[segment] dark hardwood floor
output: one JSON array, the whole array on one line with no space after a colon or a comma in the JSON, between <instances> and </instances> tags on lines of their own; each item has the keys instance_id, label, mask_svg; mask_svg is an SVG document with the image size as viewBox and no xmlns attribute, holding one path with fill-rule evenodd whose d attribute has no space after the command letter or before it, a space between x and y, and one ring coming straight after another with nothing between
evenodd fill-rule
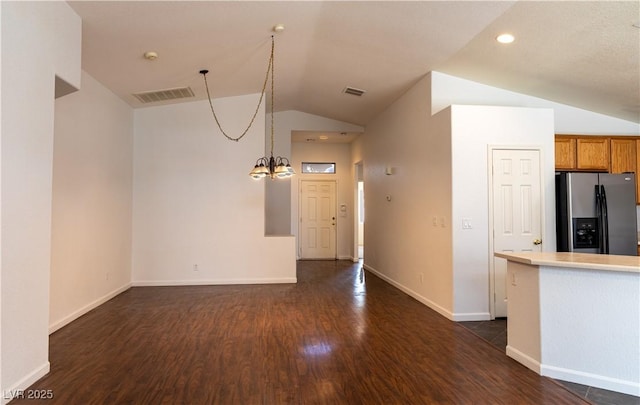
<instances>
[{"instance_id":1,"label":"dark hardwood floor","mask_svg":"<svg viewBox=\"0 0 640 405\"><path fill-rule=\"evenodd\" d=\"M361 268L359 264L346 261L309 261L298 263L298 283L294 285L209 286L132 288L51 335L50 344L51 372L29 389L51 391L53 398L46 400L17 399L12 404L301 404L582 404L589 403L554 381L537 375L464 327L448 320Z\"/></svg>"},{"instance_id":2,"label":"dark hardwood floor","mask_svg":"<svg viewBox=\"0 0 640 405\"><path fill-rule=\"evenodd\" d=\"M555 380L565 386L570 390L580 396L590 401L595 405L640 405L640 397L624 394L595 387L559 380ZM480 337L497 347L503 352L506 352L507 340L507 318L500 318L493 321L459 322L459 324L468 328Z\"/></svg>"}]
</instances>

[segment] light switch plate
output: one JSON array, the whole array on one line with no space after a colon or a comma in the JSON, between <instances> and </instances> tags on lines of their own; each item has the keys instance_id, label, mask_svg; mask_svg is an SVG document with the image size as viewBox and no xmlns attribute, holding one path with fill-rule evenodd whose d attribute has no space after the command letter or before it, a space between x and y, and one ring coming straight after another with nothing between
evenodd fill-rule
<instances>
[{"instance_id":1,"label":"light switch plate","mask_svg":"<svg viewBox=\"0 0 640 405\"><path fill-rule=\"evenodd\" d=\"M462 218L462 229L472 229L472 223L471 218Z\"/></svg>"}]
</instances>

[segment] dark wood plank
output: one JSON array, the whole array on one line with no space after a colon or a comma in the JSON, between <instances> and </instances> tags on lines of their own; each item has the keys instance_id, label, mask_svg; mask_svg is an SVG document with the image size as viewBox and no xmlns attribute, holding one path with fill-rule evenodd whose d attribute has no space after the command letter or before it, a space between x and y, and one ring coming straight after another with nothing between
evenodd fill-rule
<instances>
[{"instance_id":1,"label":"dark wood plank","mask_svg":"<svg viewBox=\"0 0 640 405\"><path fill-rule=\"evenodd\" d=\"M298 263L298 284L292 285L206 286L132 288L53 334L50 340L51 373L32 386L29 390L51 390L53 398L49 400L15 400L12 404L364 404L571 404L588 403L550 379L538 376L462 326L448 320L353 263L346 261L311 261Z\"/></svg>"}]
</instances>

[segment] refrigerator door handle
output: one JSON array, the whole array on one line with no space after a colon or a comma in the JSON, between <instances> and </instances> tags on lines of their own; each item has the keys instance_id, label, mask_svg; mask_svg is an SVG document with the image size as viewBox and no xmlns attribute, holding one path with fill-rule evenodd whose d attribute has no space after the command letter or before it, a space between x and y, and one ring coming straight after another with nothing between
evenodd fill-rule
<instances>
[{"instance_id":1,"label":"refrigerator door handle","mask_svg":"<svg viewBox=\"0 0 640 405\"><path fill-rule=\"evenodd\" d=\"M603 243L604 241L603 252L605 254L609 254L609 240L608 217L608 212L606 196L605 187L602 185L600 186L601 190L600 192L601 196L602 213Z\"/></svg>"},{"instance_id":2,"label":"refrigerator door handle","mask_svg":"<svg viewBox=\"0 0 640 405\"><path fill-rule=\"evenodd\" d=\"M600 192L600 187L597 183L595 186L595 196L596 212L598 232L598 253L604 253L603 248L604 246L603 229L602 222L603 224L602 211L602 204Z\"/></svg>"}]
</instances>

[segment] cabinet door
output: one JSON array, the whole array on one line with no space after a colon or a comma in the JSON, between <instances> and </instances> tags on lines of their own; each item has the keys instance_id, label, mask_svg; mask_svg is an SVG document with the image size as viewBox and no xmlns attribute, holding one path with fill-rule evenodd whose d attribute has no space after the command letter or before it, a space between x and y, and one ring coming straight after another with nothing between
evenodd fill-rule
<instances>
[{"instance_id":1,"label":"cabinet door","mask_svg":"<svg viewBox=\"0 0 640 405\"><path fill-rule=\"evenodd\" d=\"M636 139L636 193L636 199L638 204L640 204L640 177L639 179L640 173L640 139Z\"/></svg>"},{"instance_id":2,"label":"cabinet door","mask_svg":"<svg viewBox=\"0 0 640 405\"><path fill-rule=\"evenodd\" d=\"M577 138L576 143L577 169L584 170L608 171L610 155L609 142L609 138L589 137Z\"/></svg>"},{"instance_id":3,"label":"cabinet door","mask_svg":"<svg viewBox=\"0 0 640 405\"><path fill-rule=\"evenodd\" d=\"M629 139L623 139L613 138L610 140L611 156L611 168L610 173L637 172L637 160L636 156L637 152L636 143L636 139L633 138Z\"/></svg>"},{"instance_id":4,"label":"cabinet door","mask_svg":"<svg viewBox=\"0 0 640 405\"><path fill-rule=\"evenodd\" d=\"M572 170L576 169L576 138L567 138L556 136L555 141L555 168L558 170Z\"/></svg>"}]
</instances>

